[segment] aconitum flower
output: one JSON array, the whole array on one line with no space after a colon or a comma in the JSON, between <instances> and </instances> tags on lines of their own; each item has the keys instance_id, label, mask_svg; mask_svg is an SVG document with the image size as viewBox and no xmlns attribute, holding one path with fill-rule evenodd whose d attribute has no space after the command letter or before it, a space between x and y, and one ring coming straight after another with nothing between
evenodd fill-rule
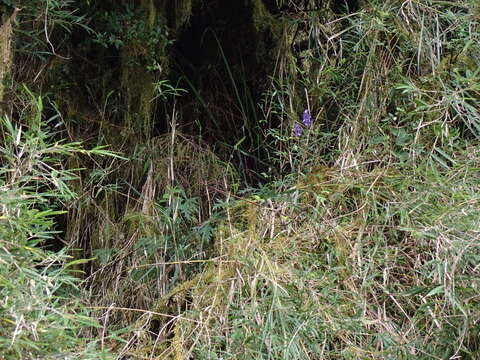
<instances>
[{"instance_id":1,"label":"aconitum flower","mask_svg":"<svg viewBox=\"0 0 480 360\"><path fill-rule=\"evenodd\" d=\"M299 124L295 123L293 128L295 136L297 136L298 137L302 135L303 131L303 129Z\"/></svg>"},{"instance_id":2,"label":"aconitum flower","mask_svg":"<svg viewBox=\"0 0 480 360\"><path fill-rule=\"evenodd\" d=\"M312 118L310 113L308 109L305 109L302 116L302 123L308 128L310 128L312 125Z\"/></svg>"}]
</instances>

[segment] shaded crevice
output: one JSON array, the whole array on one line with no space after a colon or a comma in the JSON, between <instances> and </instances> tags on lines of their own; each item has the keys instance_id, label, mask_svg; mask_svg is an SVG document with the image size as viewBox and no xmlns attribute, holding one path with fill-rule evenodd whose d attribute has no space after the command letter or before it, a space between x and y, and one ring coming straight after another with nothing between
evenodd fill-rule
<instances>
[{"instance_id":1,"label":"shaded crevice","mask_svg":"<svg viewBox=\"0 0 480 360\"><path fill-rule=\"evenodd\" d=\"M171 49L172 68L171 83L187 90L188 94L176 99L180 114L179 127L185 132L202 138L217 149L225 158L239 167L241 172L249 173L247 180L255 180L253 174L259 172L262 165L260 145L263 141L262 133L259 129L260 110L258 106L270 74L273 70L274 59L269 59L276 46L274 38L267 26L262 30L255 27L255 2L221 2L211 0L199 3L193 8L188 24L178 30L177 39ZM231 148L241 140L241 148L235 151ZM266 16L270 13L265 8Z\"/></svg>"},{"instance_id":2,"label":"shaded crevice","mask_svg":"<svg viewBox=\"0 0 480 360\"><path fill-rule=\"evenodd\" d=\"M359 8L359 0L333 0L331 3L331 10L336 14L350 14L356 12Z\"/></svg>"}]
</instances>

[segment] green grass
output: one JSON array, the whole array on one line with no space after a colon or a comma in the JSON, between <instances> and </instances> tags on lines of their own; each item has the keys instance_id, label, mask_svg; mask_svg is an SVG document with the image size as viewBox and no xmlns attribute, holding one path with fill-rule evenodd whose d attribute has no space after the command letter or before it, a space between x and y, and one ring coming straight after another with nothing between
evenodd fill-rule
<instances>
[{"instance_id":1,"label":"green grass","mask_svg":"<svg viewBox=\"0 0 480 360\"><path fill-rule=\"evenodd\" d=\"M107 352L100 351L95 340L79 336L85 327L100 327L84 305L80 296L80 282L73 269L84 261L71 259L66 248L58 252L51 251L46 245L53 240L55 235L55 217L63 213L61 205L73 200L76 195L69 187L69 182L77 178L76 174L60 165L65 158L76 153L91 154L109 153L102 150L86 151L79 144L54 141L50 126L57 120L56 116L44 122L42 118L43 102L27 91L30 104L25 103L30 117L22 120L30 122L27 126L12 122L6 115L1 121L0 172L0 328L0 355L5 359L100 358L109 359Z\"/></svg>"},{"instance_id":2,"label":"green grass","mask_svg":"<svg viewBox=\"0 0 480 360\"><path fill-rule=\"evenodd\" d=\"M478 258L480 254L478 245L479 177L474 165L478 160L478 155L469 159L458 159L459 166L443 173L429 166L415 166L402 172L383 173L378 171L360 176L345 187L343 195L338 201L325 200L323 196L329 191L327 186L313 191L321 201L310 203L301 202L292 208L292 200L286 202L273 199L271 203L252 200L243 210L248 222L232 215L225 231L220 233L218 240L222 246L218 255L230 262L217 264L215 281L207 286L202 278L183 296L194 300L182 316L200 321L197 326L183 320L177 322L183 334L184 352L193 358L212 359L219 357L226 359L440 359L458 357L469 359L478 357ZM336 184L343 178L334 178Z\"/></svg>"},{"instance_id":3,"label":"green grass","mask_svg":"<svg viewBox=\"0 0 480 360\"><path fill-rule=\"evenodd\" d=\"M97 148L88 153L77 144L60 143L50 129L63 126L58 116L45 123L42 100L30 97L25 118L13 123L4 117L1 133L0 210L0 353L7 358L97 358L101 357L151 359L373 359L480 359L480 230L480 122L480 28L479 5L472 1L368 1L363 2L358 12L338 18L322 5L317 9L296 8L294 14L284 14L286 41L280 48L275 74L262 102L263 116L256 125L249 117L255 107L233 75L226 58L222 57L234 94L225 94L239 109L246 136L266 153L264 163L270 168L269 181L254 188L241 183L240 176L214 152L218 147L177 131L182 109L172 108L169 133L129 147L130 141L117 146L129 160ZM69 246L58 253L43 246L55 235L56 214L64 209L69 210L64 236ZM291 130L307 107L315 121L299 138ZM292 41L311 40L311 47L294 57L288 50ZM85 282L72 269L86 270ZM107 103L101 108L104 114L114 113ZM199 109L207 105L198 93ZM227 144L237 151L242 143ZM209 112L209 118L228 109Z\"/></svg>"}]
</instances>

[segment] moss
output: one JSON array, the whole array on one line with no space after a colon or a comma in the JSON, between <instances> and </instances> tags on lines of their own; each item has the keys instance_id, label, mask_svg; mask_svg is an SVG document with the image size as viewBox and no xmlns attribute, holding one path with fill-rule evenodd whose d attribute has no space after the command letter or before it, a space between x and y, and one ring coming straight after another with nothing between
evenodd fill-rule
<instances>
[{"instance_id":1,"label":"moss","mask_svg":"<svg viewBox=\"0 0 480 360\"><path fill-rule=\"evenodd\" d=\"M315 167L298 183L297 188L302 191L301 201L305 203L313 203L318 195L319 196L333 203L338 203L338 200L341 199L348 186L345 184L338 183L338 170L321 165Z\"/></svg>"},{"instance_id":2,"label":"moss","mask_svg":"<svg viewBox=\"0 0 480 360\"><path fill-rule=\"evenodd\" d=\"M157 16L157 11L156 6L154 2L154 0L143 0L143 2L142 6L147 12L147 22L150 27L150 28L154 26L156 21Z\"/></svg>"},{"instance_id":3,"label":"moss","mask_svg":"<svg viewBox=\"0 0 480 360\"><path fill-rule=\"evenodd\" d=\"M134 133L141 135L147 139L151 137L152 123L152 108L153 104L152 100L154 96L154 77L144 67L131 64L131 60L129 53L129 47L124 52L122 66L123 79L122 83L125 90L126 96L127 110L125 122L128 127L134 130Z\"/></svg>"},{"instance_id":4,"label":"moss","mask_svg":"<svg viewBox=\"0 0 480 360\"><path fill-rule=\"evenodd\" d=\"M228 280L234 278L237 271L244 271L246 268L239 269L239 263L232 261L227 263L220 262L209 265L204 272L178 285L156 303L151 309L156 312L177 314L182 312L187 315L192 313L192 318L197 318L198 314L194 315L196 311L201 311L202 323L213 328L218 322L220 317L225 316L228 311L229 305L225 300L228 296L231 286ZM216 245L220 254L231 260L247 257L247 252L253 250L252 242L256 232L255 224L258 220L256 207L249 204L245 204L243 215L251 224L250 229L246 234L226 225L220 226L217 233ZM175 320L173 331L173 338L170 344L175 360L181 360L189 358L186 349L190 348L192 339L191 333L195 331L194 322L180 318ZM157 320L164 322L165 320L157 316ZM187 307L186 311L179 311Z\"/></svg>"},{"instance_id":5,"label":"moss","mask_svg":"<svg viewBox=\"0 0 480 360\"><path fill-rule=\"evenodd\" d=\"M174 333L174 337L172 342L172 346L174 350L175 358L175 360L182 360L187 359L187 357L183 348L183 344L184 342L182 330L180 326L175 326Z\"/></svg>"},{"instance_id":6,"label":"moss","mask_svg":"<svg viewBox=\"0 0 480 360\"><path fill-rule=\"evenodd\" d=\"M180 1L175 1L175 14L176 28L183 26L188 23L190 18L192 14L193 5L193 1L191 0L178 0Z\"/></svg>"},{"instance_id":7,"label":"moss","mask_svg":"<svg viewBox=\"0 0 480 360\"><path fill-rule=\"evenodd\" d=\"M252 21L256 34L256 39L257 47L256 51L257 59L275 59L278 47L281 41L283 30L282 22L274 17L265 6L262 0L253 0L252 17Z\"/></svg>"},{"instance_id":8,"label":"moss","mask_svg":"<svg viewBox=\"0 0 480 360\"><path fill-rule=\"evenodd\" d=\"M154 85L158 71L154 73L148 68L158 64L164 76L168 67L166 53L166 38L161 32L167 30L164 26L164 19L160 14L163 12L158 8L154 0L142 0L137 16L139 24L144 23L143 31L136 33L134 38L129 39L126 43L121 55L122 83L126 96L127 111L125 120L127 127L133 129L135 134L140 135L146 139L151 138L153 126L154 95L155 87ZM161 38L154 38L159 35ZM160 27L160 35L158 32Z\"/></svg>"},{"instance_id":9,"label":"moss","mask_svg":"<svg viewBox=\"0 0 480 360\"><path fill-rule=\"evenodd\" d=\"M158 300L157 303L152 306L152 311L159 313L171 313L175 314L179 312L179 309L184 308L189 298L198 298L199 296L198 292L202 289L209 288L217 274L216 267L210 266L204 273L196 275L193 279L184 282L178 285L174 288L165 296ZM190 323L180 318L175 320L173 327L173 338L170 344L170 353L173 353L173 359L178 360L183 360L188 358L185 353L186 344L185 343L183 334L188 330ZM154 316L154 319L164 323L166 320L158 316Z\"/></svg>"},{"instance_id":10,"label":"moss","mask_svg":"<svg viewBox=\"0 0 480 360\"><path fill-rule=\"evenodd\" d=\"M1 19L3 24L0 27L0 101L2 103L5 91L5 87L4 83L8 77L12 66L12 39L13 31L12 24L15 20L17 9L7 18L5 20L3 15Z\"/></svg>"},{"instance_id":11,"label":"moss","mask_svg":"<svg viewBox=\"0 0 480 360\"><path fill-rule=\"evenodd\" d=\"M252 21L255 28L258 32L268 31L272 31L273 28L277 27L277 23L275 19L265 6L262 0L254 0L253 3Z\"/></svg>"}]
</instances>

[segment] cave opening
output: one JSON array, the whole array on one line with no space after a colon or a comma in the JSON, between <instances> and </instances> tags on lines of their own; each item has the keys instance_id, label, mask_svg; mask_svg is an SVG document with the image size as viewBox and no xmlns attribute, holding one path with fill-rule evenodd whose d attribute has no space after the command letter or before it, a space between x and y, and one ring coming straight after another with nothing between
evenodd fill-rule
<instances>
[{"instance_id":1,"label":"cave opening","mask_svg":"<svg viewBox=\"0 0 480 360\"><path fill-rule=\"evenodd\" d=\"M188 92L175 99L179 113L178 126L181 131L191 135L198 136L212 146L223 159L231 162L236 166L246 182L255 183L261 182L261 178L258 174L264 171L265 165L263 144L265 139L261 123L261 110L259 104L271 71L271 61L262 57L262 52L265 47L274 47L271 36L257 29L254 24L254 2L229 2L210 0L197 3L187 24L179 30L179 34L171 49L171 57L173 61L170 78L172 84Z\"/></svg>"},{"instance_id":2,"label":"cave opening","mask_svg":"<svg viewBox=\"0 0 480 360\"><path fill-rule=\"evenodd\" d=\"M331 7L332 11L336 14L350 14L356 12L359 8L359 0L333 0L331 3Z\"/></svg>"}]
</instances>

